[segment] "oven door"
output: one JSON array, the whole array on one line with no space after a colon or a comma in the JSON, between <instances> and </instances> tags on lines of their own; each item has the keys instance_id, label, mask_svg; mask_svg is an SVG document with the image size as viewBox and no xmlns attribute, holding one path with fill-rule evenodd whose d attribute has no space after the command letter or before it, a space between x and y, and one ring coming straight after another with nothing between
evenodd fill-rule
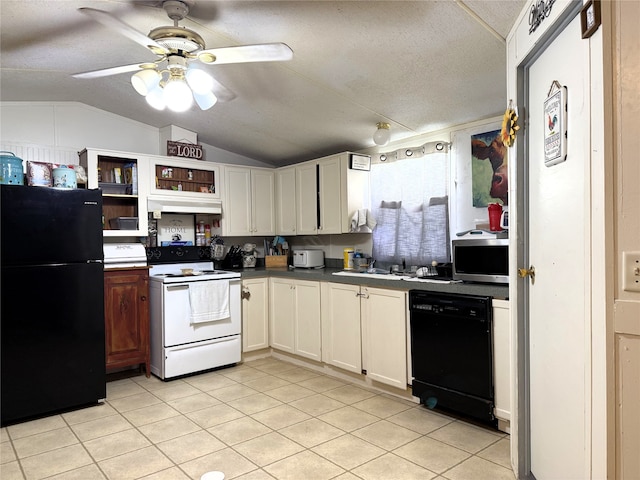
<instances>
[{"instance_id":1,"label":"oven door","mask_svg":"<svg viewBox=\"0 0 640 480\"><path fill-rule=\"evenodd\" d=\"M191 312L189 287L194 283L189 281L178 283L163 284L162 290L163 298L163 343L165 347L187 344L189 343L240 334L241 330L241 318L240 279L229 280L229 318L203 323L191 323ZM223 280L211 280L211 282L218 282Z\"/></svg>"}]
</instances>

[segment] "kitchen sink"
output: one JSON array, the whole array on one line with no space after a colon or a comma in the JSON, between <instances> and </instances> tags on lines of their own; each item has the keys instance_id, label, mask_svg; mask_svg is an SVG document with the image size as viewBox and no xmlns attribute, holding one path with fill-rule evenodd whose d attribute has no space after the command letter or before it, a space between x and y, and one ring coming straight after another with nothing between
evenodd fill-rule
<instances>
[{"instance_id":1,"label":"kitchen sink","mask_svg":"<svg viewBox=\"0 0 640 480\"><path fill-rule=\"evenodd\" d=\"M387 271L379 269L375 269L375 270L371 272L367 271L348 271L344 270L339 272L334 272L333 275L344 276L362 277L369 278L375 278L387 280L400 280L410 278L409 276L392 274Z\"/></svg>"}]
</instances>

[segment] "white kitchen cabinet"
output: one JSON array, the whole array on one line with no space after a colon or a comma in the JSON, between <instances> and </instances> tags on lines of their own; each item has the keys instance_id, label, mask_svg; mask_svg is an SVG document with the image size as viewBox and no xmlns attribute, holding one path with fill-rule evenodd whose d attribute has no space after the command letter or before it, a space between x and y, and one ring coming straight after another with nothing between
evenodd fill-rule
<instances>
[{"instance_id":1,"label":"white kitchen cabinet","mask_svg":"<svg viewBox=\"0 0 640 480\"><path fill-rule=\"evenodd\" d=\"M322 159L318 160L318 183L319 193L318 197L319 207L319 216L318 233L323 234L337 234L341 233L341 223L342 219L341 212L342 201L341 162L341 155L335 155Z\"/></svg>"},{"instance_id":2,"label":"white kitchen cabinet","mask_svg":"<svg viewBox=\"0 0 640 480\"><path fill-rule=\"evenodd\" d=\"M225 201L223 207L223 234L229 236L258 236L275 235L275 176L273 170L225 166Z\"/></svg>"},{"instance_id":3,"label":"white kitchen cabinet","mask_svg":"<svg viewBox=\"0 0 640 480\"><path fill-rule=\"evenodd\" d=\"M123 152L104 150L84 149L79 155L79 163L85 168L87 175L87 189L101 189L103 202L103 237L125 237L148 236L147 198L149 191L147 182L143 180L149 176L149 162L147 157L139 155Z\"/></svg>"},{"instance_id":4,"label":"white kitchen cabinet","mask_svg":"<svg viewBox=\"0 0 640 480\"><path fill-rule=\"evenodd\" d=\"M149 174L148 179L150 195L160 195L164 197L200 199L204 202L210 200L221 200L221 172L220 165L212 162L193 160L175 157L149 156Z\"/></svg>"},{"instance_id":5,"label":"white kitchen cabinet","mask_svg":"<svg viewBox=\"0 0 640 480\"><path fill-rule=\"evenodd\" d=\"M360 374L364 370L370 379L405 390L407 386L407 307L406 292L393 290L334 283L324 283L322 293L323 349L323 362Z\"/></svg>"},{"instance_id":6,"label":"white kitchen cabinet","mask_svg":"<svg viewBox=\"0 0 640 480\"><path fill-rule=\"evenodd\" d=\"M322 304L322 323L323 339L322 360L326 363L358 374L362 373L362 352L361 317L360 286L336 283L323 283L321 292Z\"/></svg>"},{"instance_id":7,"label":"white kitchen cabinet","mask_svg":"<svg viewBox=\"0 0 640 480\"><path fill-rule=\"evenodd\" d=\"M297 234L296 221L296 171L295 167L280 168L275 172L276 184L276 234L285 236Z\"/></svg>"},{"instance_id":8,"label":"white kitchen cabinet","mask_svg":"<svg viewBox=\"0 0 640 480\"><path fill-rule=\"evenodd\" d=\"M261 349L269 347L269 338L268 334L269 330L269 282L268 278L242 279L242 288L241 292L242 304L242 342L243 352L247 352Z\"/></svg>"},{"instance_id":9,"label":"white kitchen cabinet","mask_svg":"<svg viewBox=\"0 0 640 480\"><path fill-rule=\"evenodd\" d=\"M317 211L318 205L317 168L315 162L307 162L295 167L296 181L296 229L298 235L318 234L318 216Z\"/></svg>"},{"instance_id":10,"label":"white kitchen cabinet","mask_svg":"<svg viewBox=\"0 0 640 480\"><path fill-rule=\"evenodd\" d=\"M407 339L406 323L407 315L407 292L394 290L368 287L361 287L363 354L363 367L370 379L405 390L407 386L407 355L406 351Z\"/></svg>"},{"instance_id":11,"label":"white kitchen cabinet","mask_svg":"<svg viewBox=\"0 0 640 480\"><path fill-rule=\"evenodd\" d=\"M511 361L511 345L510 324L509 301L503 300L493 299L492 303L493 307L493 345L494 367L494 393L495 409L494 414L498 419L506 422L510 422L510 413L511 409L510 396L511 392L510 383L511 373L510 369Z\"/></svg>"},{"instance_id":12,"label":"white kitchen cabinet","mask_svg":"<svg viewBox=\"0 0 640 480\"><path fill-rule=\"evenodd\" d=\"M345 152L296 165L296 231L297 235L312 234L330 234L349 233L352 219L355 213L361 209L370 209L370 195L369 172L361 170L354 170L350 168L350 152Z\"/></svg>"},{"instance_id":13,"label":"white kitchen cabinet","mask_svg":"<svg viewBox=\"0 0 640 480\"><path fill-rule=\"evenodd\" d=\"M320 283L313 281L306 281L272 277L269 284L270 307L270 345L274 348L315 360L321 362L321 328L320 305Z\"/></svg>"}]
</instances>

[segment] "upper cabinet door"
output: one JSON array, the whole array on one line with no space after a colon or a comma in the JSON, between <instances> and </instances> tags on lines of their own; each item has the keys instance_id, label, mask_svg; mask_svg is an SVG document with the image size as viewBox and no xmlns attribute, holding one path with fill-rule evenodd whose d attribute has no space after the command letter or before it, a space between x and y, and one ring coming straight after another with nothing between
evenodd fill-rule
<instances>
[{"instance_id":1,"label":"upper cabinet door","mask_svg":"<svg viewBox=\"0 0 640 480\"><path fill-rule=\"evenodd\" d=\"M340 156L336 155L318 161L319 197L319 217L318 234L337 234L342 233L342 218L341 214L342 200L341 167Z\"/></svg>"},{"instance_id":2,"label":"upper cabinet door","mask_svg":"<svg viewBox=\"0 0 640 480\"><path fill-rule=\"evenodd\" d=\"M224 235L233 236L248 236L252 234L251 211L252 206L251 185L251 170L248 168L226 166L225 169L225 201L223 205L223 229Z\"/></svg>"},{"instance_id":3,"label":"upper cabinet door","mask_svg":"<svg viewBox=\"0 0 640 480\"><path fill-rule=\"evenodd\" d=\"M252 235L275 235L275 176L273 170L265 170L251 169L252 198Z\"/></svg>"},{"instance_id":4,"label":"upper cabinet door","mask_svg":"<svg viewBox=\"0 0 640 480\"><path fill-rule=\"evenodd\" d=\"M296 235L297 231L296 226L296 214L297 210L296 203L296 171L295 167L289 167L276 170L276 233L279 235Z\"/></svg>"},{"instance_id":5,"label":"upper cabinet door","mask_svg":"<svg viewBox=\"0 0 640 480\"><path fill-rule=\"evenodd\" d=\"M316 162L310 162L295 167L296 173L296 202L297 210L296 227L298 235L318 234L318 227L317 178L316 169Z\"/></svg>"},{"instance_id":6,"label":"upper cabinet door","mask_svg":"<svg viewBox=\"0 0 640 480\"><path fill-rule=\"evenodd\" d=\"M227 167L225 169L225 201L223 207L223 229L224 235L232 236L275 235L275 176L273 170L263 169L255 169L240 167Z\"/></svg>"}]
</instances>

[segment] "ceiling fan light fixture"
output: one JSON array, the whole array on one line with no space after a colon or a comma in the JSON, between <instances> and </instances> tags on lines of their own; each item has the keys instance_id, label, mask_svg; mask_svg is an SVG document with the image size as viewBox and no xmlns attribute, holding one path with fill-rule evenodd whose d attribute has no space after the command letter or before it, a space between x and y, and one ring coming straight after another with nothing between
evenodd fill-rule
<instances>
[{"instance_id":1,"label":"ceiling fan light fixture","mask_svg":"<svg viewBox=\"0 0 640 480\"><path fill-rule=\"evenodd\" d=\"M376 126L377 128L373 135L373 139L375 144L380 146L384 146L389 142L390 138L390 124L385 122L378 122Z\"/></svg>"},{"instance_id":2,"label":"ceiling fan light fixture","mask_svg":"<svg viewBox=\"0 0 640 480\"><path fill-rule=\"evenodd\" d=\"M161 77L158 71L154 69L144 69L132 75L131 80L132 85L134 88L140 95L145 96L151 91L159 84Z\"/></svg>"},{"instance_id":3,"label":"ceiling fan light fixture","mask_svg":"<svg viewBox=\"0 0 640 480\"><path fill-rule=\"evenodd\" d=\"M183 112L187 110L192 106L193 100L193 96L190 88L184 80L184 77L176 77L178 78L171 77L164 87L163 96L164 101L169 109L175 112Z\"/></svg>"},{"instance_id":4,"label":"ceiling fan light fixture","mask_svg":"<svg viewBox=\"0 0 640 480\"><path fill-rule=\"evenodd\" d=\"M214 85L213 80L211 76L205 72L199 69L191 68L187 70L186 76L186 80L190 88L193 90L194 94L203 94L210 93L212 90Z\"/></svg>"},{"instance_id":5,"label":"ceiling fan light fixture","mask_svg":"<svg viewBox=\"0 0 640 480\"><path fill-rule=\"evenodd\" d=\"M153 108L160 111L166 109L166 104L163 97L163 91L162 86L158 85L147 94L145 98L148 104Z\"/></svg>"},{"instance_id":6,"label":"ceiling fan light fixture","mask_svg":"<svg viewBox=\"0 0 640 480\"><path fill-rule=\"evenodd\" d=\"M193 94L195 101L201 110L207 110L217 103L217 97L211 91L200 94L195 92Z\"/></svg>"}]
</instances>

